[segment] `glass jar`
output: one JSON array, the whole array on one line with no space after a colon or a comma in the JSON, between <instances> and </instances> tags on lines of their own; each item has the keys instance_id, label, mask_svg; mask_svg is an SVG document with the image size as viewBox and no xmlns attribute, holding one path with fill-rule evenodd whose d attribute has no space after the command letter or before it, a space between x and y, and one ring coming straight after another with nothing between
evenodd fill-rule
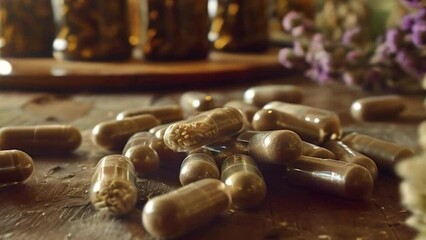
<instances>
[{"instance_id":1,"label":"glass jar","mask_svg":"<svg viewBox=\"0 0 426 240\"><path fill-rule=\"evenodd\" d=\"M55 58L61 60L101 61L112 60L122 60L130 58L132 49L130 42L129 43L130 35L128 13L128 0L105 0L101 1L87 0L52 0L58 30L56 38L53 44Z\"/></svg>"},{"instance_id":2,"label":"glass jar","mask_svg":"<svg viewBox=\"0 0 426 240\"><path fill-rule=\"evenodd\" d=\"M0 57L48 57L52 55L52 44L55 33L55 28L53 18L52 9L50 4L50 0L0 0Z\"/></svg>"},{"instance_id":3,"label":"glass jar","mask_svg":"<svg viewBox=\"0 0 426 240\"><path fill-rule=\"evenodd\" d=\"M212 24L210 29L209 38L214 48L218 50L231 51L257 51L266 50L268 43L268 13L267 15L268 4L268 0L217 0L217 9L212 21Z\"/></svg>"},{"instance_id":4,"label":"glass jar","mask_svg":"<svg viewBox=\"0 0 426 240\"><path fill-rule=\"evenodd\" d=\"M145 41L142 46L144 58L150 60L172 60L195 59L201 59L207 57L209 50L209 42L207 37L209 24L209 20L207 6L208 0L142 0L145 14L143 14L143 21L146 26L145 33Z\"/></svg>"}]
</instances>

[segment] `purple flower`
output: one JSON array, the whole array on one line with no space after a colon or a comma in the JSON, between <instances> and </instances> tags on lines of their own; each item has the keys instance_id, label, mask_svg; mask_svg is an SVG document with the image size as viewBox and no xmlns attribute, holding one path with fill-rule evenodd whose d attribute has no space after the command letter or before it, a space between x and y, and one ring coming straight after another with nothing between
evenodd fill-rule
<instances>
[{"instance_id":1,"label":"purple flower","mask_svg":"<svg viewBox=\"0 0 426 240\"><path fill-rule=\"evenodd\" d=\"M355 50L348 51L346 54L345 59L347 63L347 65L349 65L353 66L361 64L364 62L366 54L365 56L365 54L362 50L358 49L353 49Z\"/></svg>"},{"instance_id":2,"label":"purple flower","mask_svg":"<svg viewBox=\"0 0 426 240\"><path fill-rule=\"evenodd\" d=\"M408 33L411 32L412 27L414 24L416 20L415 14L407 14L401 19L400 24L400 29L403 31Z\"/></svg>"},{"instance_id":3,"label":"purple flower","mask_svg":"<svg viewBox=\"0 0 426 240\"><path fill-rule=\"evenodd\" d=\"M405 5L409 7L416 8L420 8L426 6L426 0L401 0L401 2Z\"/></svg>"},{"instance_id":4,"label":"purple flower","mask_svg":"<svg viewBox=\"0 0 426 240\"><path fill-rule=\"evenodd\" d=\"M373 55L370 60L370 64L375 65L389 65L389 63L391 60L390 51L386 43L382 43L377 46Z\"/></svg>"},{"instance_id":5,"label":"purple flower","mask_svg":"<svg viewBox=\"0 0 426 240\"><path fill-rule=\"evenodd\" d=\"M397 53L395 60L399 65L402 70L406 73L416 78L417 79L422 78L421 73L419 73L418 64L419 61L416 60L418 60L414 54L410 52L405 50L402 50Z\"/></svg>"},{"instance_id":6,"label":"purple flower","mask_svg":"<svg viewBox=\"0 0 426 240\"><path fill-rule=\"evenodd\" d=\"M294 28L302 24L304 18L302 14L298 12L294 11L289 11L291 12L287 13L285 17L283 18L282 25L285 31L291 32Z\"/></svg>"},{"instance_id":7,"label":"purple flower","mask_svg":"<svg viewBox=\"0 0 426 240\"><path fill-rule=\"evenodd\" d=\"M303 57L297 56L296 56L291 48L284 48L280 50L278 54L278 61L285 67L289 69L299 69L297 70L304 69L306 66L306 64Z\"/></svg>"},{"instance_id":8,"label":"purple flower","mask_svg":"<svg viewBox=\"0 0 426 240\"><path fill-rule=\"evenodd\" d=\"M426 22L422 21L415 23L412 28L412 34L411 36L413 44L418 47L421 48L426 46Z\"/></svg>"},{"instance_id":9,"label":"purple flower","mask_svg":"<svg viewBox=\"0 0 426 240\"><path fill-rule=\"evenodd\" d=\"M349 86L360 86L363 80L363 70L347 70L349 71L345 71L342 75L342 79L345 84Z\"/></svg>"},{"instance_id":10,"label":"purple flower","mask_svg":"<svg viewBox=\"0 0 426 240\"><path fill-rule=\"evenodd\" d=\"M342 37L342 41L343 45L348 46L357 45L362 39L362 32L360 27L359 26L347 30L345 31Z\"/></svg>"},{"instance_id":11,"label":"purple flower","mask_svg":"<svg viewBox=\"0 0 426 240\"><path fill-rule=\"evenodd\" d=\"M392 28L387 31L385 41L386 44L390 53L396 53L402 46L404 42L404 35L399 29L395 28Z\"/></svg>"},{"instance_id":12,"label":"purple flower","mask_svg":"<svg viewBox=\"0 0 426 240\"><path fill-rule=\"evenodd\" d=\"M296 56L303 57L305 56L307 49L306 51L306 46L305 46L299 41L294 41L293 44L293 51Z\"/></svg>"}]
</instances>

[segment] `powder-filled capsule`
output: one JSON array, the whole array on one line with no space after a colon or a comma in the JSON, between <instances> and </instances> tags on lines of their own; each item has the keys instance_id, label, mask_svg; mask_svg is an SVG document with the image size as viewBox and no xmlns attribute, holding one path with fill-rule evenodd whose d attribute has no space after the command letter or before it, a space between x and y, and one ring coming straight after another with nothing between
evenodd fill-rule
<instances>
[{"instance_id":1,"label":"powder-filled capsule","mask_svg":"<svg viewBox=\"0 0 426 240\"><path fill-rule=\"evenodd\" d=\"M164 134L166 130L172 123L168 123L166 124L162 124L154 127L150 129L149 128L149 132L155 136L156 138L163 139L164 135Z\"/></svg>"},{"instance_id":2,"label":"powder-filled capsule","mask_svg":"<svg viewBox=\"0 0 426 240\"><path fill-rule=\"evenodd\" d=\"M117 120L121 120L130 117L146 114L150 114L159 119L162 124L168 123L181 120L183 119L183 111L181 107L179 105L175 104L169 104L171 105L149 106L124 111L118 114L116 118Z\"/></svg>"},{"instance_id":3,"label":"powder-filled capsule","mask_svg":"<svg viewBox=\"0 0 426 240\"><path fill-rule=\"evenodd\" d=\"M393 171L396 164L402 160L413 156L414 154L413 150L405 146L400 145L380 139L357 133L353 132L345 136L341 141L351 148L369 157L376 163L378 167Z\"/></svg>"},{"instance_id":4,"label":"powder-filled capsule","mask_svg":"<svg viewBox=\"0 0 426 240\"><path fill-rule=\"evenodd\" d=\"M153 198L148 201L145 206L142 213L142 222L146 230L153 236L161 238L170 238L178 236L188 232L198 227L207 223L220 214L229 208L231 200L227 189L224 183L216 179L202 179L173 191Z\"/></svg>"},{"instance_id":5,"label":"powder-filled capsule","mask_svg":"<svg viewBox=\"0 0 426 240\"><path fill-rule=\"evenodd\" d=\"M262 109L256 112L252 120L252 126L254 130L262 131L277 130L285 129L294 131L305 141L317 144L319 144L323 142L325 138L325 133L324 129L312 123L299 118L291 114L274 109Z\"/></svg>"},{"instance_id":6,"label":"powder-filled capsule","mask_svg":"<svg viewBox=\"0 0 426 240\"><path fill-rule=\"evenodd\" d=\"M242 114L236 108L217 108L212 110L202 113L183 121L177 122L169 126L165 132L164 139L165 144L174 151L188 151L202 146L208 144L219 141L226 137L234 135L242 131L245 126Z\"/></svg>"},{"instance_id":7,"label":"powder-filled capsule","mask_svg":"<svg viewBox=\"0 0 426 240\"><path fill-rule=\"evenodd\" d=\"M387 120L396 118L406 107L403 98L397 95L385 95L383 96L375 96L362 98L355 101L351 106L351 114L354 119L362 121Z\"/></svg>"},{"instance_id":8,"label":"powder-filled capsule","mask_svg":"<svg viewBox=\"0 0 426 240\"><path fill-rule=\"evenodd\" d=\"M331 151L325 148L306 142L303 142L302 153L302 155L307 156L319 158L332 159L336 159L336 155Z\"/></svg>"},{"instance_id":9,"label":"powder-filled capsule","mask_svg":"<svg viewBox=\"0 0 426 240\"><path fill-rule=\"evenodd\" d=\"M232 207L239 209L245 209L259 206L265 198L267 189L262 175L255 162L249 155L237 154L229 157L222 162L221 175L221 179L226 185L230 192L232 201Z\"/></svg>"},{"instance_id":10,"label":"powder-filled capsule","mask_svg":"<svg viewBox=\"0 0 426 240\"><path fill-rule=\"evenodd\" d=\"M241 133L237 138L240 141L247 141L248 143L247 150L248 148L248 154L256 160L263 162L277 164L281 164L285 165L292 162L297 160L300 156L302 152L302 141L298 135L294 132L289 130L277 130L273 131L267 131L263 132L259 131L249 131Z\"/></svg>"},{"instance_id":11,"label":"powder-filled capsule","mask_svg":"<svg viewBox=\"0 0 426 240\"><path fill-rule=\"evenodd\" d=\"M342 131L339 116L334 112L323 109L297 104L293 104L282 102L275 101L267 104L262 108L267 109L273 109L290 114L300 119L313 124L319 127L324 130L327 139L333 140L341 137Z\"/></svg>"},{"instance_id":12,"label":"powder-filled capsule","mask_svg":"<svg viewBox=\"0 0 426 240\"><path fill-rule=\"evenodd\" d=\"M48 154L52 153L57 154L62 154L71 152L77 149L80 145L82 141L82 137L79 130L72 126L66 125L42 125L38 126L16 126L4 127L0 129L0 150L15 149L21 150L29 154Z\"/></svg>"},{"instance_id":13,"label":"powder-filled capsule","mask_svg":"<svg viewBox=\"0 0 426 240\"><path fill-rule=\"evenodd\" d=\"M180 98L180 105L186 114L190 116L202 112L206 111L211 110L217 107L216 99L213 96L203 92L197 91L190 91L183 93Z\"/></svg>"},{"instance_id":14,"label":"powder-filled capsule","mask_svg":"<svg viewBox=\"0 0 426 240\"><path fill-rule=\"evenodd\" d=\"M154 137L151 133L147 132L141 132L135 134L129 139L124 148L122 152L124 156L128 157L133 164L135 168L137 175L144 175L148 173L152 172L158 169L159 167L160 158L158 154L150 145Z\"/></svg>"},{"instance_id":15,"label":"powder-filled capsule","mask_svg":"<svg viewBox=\"0 0 426 240\"><path fill-rule=\"evenodd\" d=\"M114 215L122 215L130 212L135 206L137 198L137 189L135 185L136 178L133 165L127 157L120 155L110 155L101 159L98 163L91 181L91 185L89 195L91 201L94 207L99 210L106 210Z\"/></svg>"},{"instance_id":16,"label":"powder-filled capsule","mask_svg":"<svg viewBox=\"0 0 426 240\"><path fill-rule=\"evenodd\" d=\"M179 176L180 183L183 185L188 185L188 184L202 179L209 178L219 179L220 173L216 163L212 155L204 153L192 153L187 156L183 161L181 165Z\"/></svg>"},{"instance_id":17,"label":"powder-filled capsule","mask_svg":"<svg viewBox=\"0 0 426 240\"><path fill-rule=\"evenodd\" d=\"M263 85L261 86L255 86L248 89L244 92L244 101L247 103L252 104L259 107L263 107L266 104L273 101L277 101L293 103L300 103L303 99L303 92L301 88L297 86L293 85Z\"/></svg>"},{"instance_id":18,"label":"powder-filled capsule","mask_svg":"<svg viewBox=\"0 0 426 240\"><path fill-rule=\"evenodd\" d=\"M251 122L255 113L259 110L259 107L256 106L252 104L250 104L240 100L233 100L228 102L223 106L226 107L232 107L237 109L241 111L245 116L247 120L247 121Z\"/></svg>"},{"instance_id":19,"label":"powder-filled capsule","mask_svg":"<svg viewBox=\"0 0 426 240\"><path fill-rule=\"evenodd\" d=\"M317 189L349 199L365 199L370 197L373 189L374 182L371 175L367 169L358 165L329 159L322 159L305 156L301 156L299 160L288 166L286 174L288 180L295 185L305 186L313 189Z\"/></svg>"},{"instance_id":20,"label":"powder-filled capsule","mask_svg":"<svg viewBox=\"0 0 426 240\"><path fill-rule=\"evenodd\" d=\"M22 182L29 178L32 174L34 170L34 164L32 159L29 155L22 151L12 149L14 150L6 150L0 151L0 185Z\"/></svg>"},{"instance_id":21,"label":"powder-filled capsule","mask_svg":"<svg viewBox=\"0 0 426 240\"><path fill-rule=\"evenodd\" d=\"M92 133L92 139L97 145L102 147L108 150L122 150L129 138L134 134L141 131L147 130L155 126L160 125L160 121L152 115L148 114L141 115L127 118L120 120L113 120L100 123L93 128Z\"/></svg>"},{"instance_id":22,"label":"powder-filled capsule","mask_svg":"<svg viewBox=\"0 0 426 240\"><path fill-rule=\"evenodd\" d=\"M378 171L376 163L370 158L352 149L341 141L337 141L333 140L327 142L323 144L324 147L333 152L336 156L338 160L344 161L350 163L356 164L364 167L369 171L372 176L373 180L376 180L378 176Z\"/></svg>"}]
</instances>

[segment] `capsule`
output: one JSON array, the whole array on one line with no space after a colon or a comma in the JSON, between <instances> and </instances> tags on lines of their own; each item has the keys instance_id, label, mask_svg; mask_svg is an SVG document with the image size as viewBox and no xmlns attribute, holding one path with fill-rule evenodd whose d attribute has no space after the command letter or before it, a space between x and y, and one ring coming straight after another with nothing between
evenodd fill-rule
<instances>
[{"instance_id":1,"label":"capsule","mask_svg":"<svg viewBox=\"0 0 426 240\"><path fill-rule=\"evenodd\" d=\"M223 106L226 107L232 107L237 109L241 111L245 117L246 117L247 121L251 122L255 113L260 109L256 106L252 104L249 104L243 101L239 100L233 100L228 102Z\"/></svg>"},{"instance_id":2,"label":"capsule","mask_svg":"<svg viewBox=\"0 0 426 240\"><path fill-rule=\"evenodd\" d=\"M297 104L293 104L282 102L275 101L269 103L264 106L264 109L273 109L290 114L300 119L313 124L319 127L324 130L327 139L333 140L341 137L342 132L339 118L337 114L333 112L324 109L316 108L304 105Z\"/></svg>"},{"instance_id":3,"label":"capsule","mask_svg":"<svg viewBox=\"0 0 426 240\"><path fill-rule=\"evenodd\" d=\"M124 156L128 157L134 166L136 171L137 175L144 175L148 173L153 172L159 168L160 157L154 149L150 145L154 136L148 132L140 132L135 134L129 139L124 148L122 152Z\"/></svg>"},{"instance_id":4,"label":"capsule","mask_svg":"<svg viewBox=\"0 0 426 240\"><path fill-rule=\"evenodd\" d=\"M214 97L206 93L198 91L190 91L183 93L180 98L180 105L185 112L185 113L189 115L193 115L216 108L217 105L216 100Z\"/></svg>"},{"instance_id":5,"label":"capsule","mask_svg":"<svg viewBox=\"0 0 426 240\"><path fill-rule=\"evenodd\" d=\"M231 108L217 108L212 110L199 114L189 119L172 124L167 129L164 136L164 141L167 146L173 150L181 152L184 151L188 151L220 140L226 137L234 135L243 130L244 126L244 122L242 114L237 109Z\"/></svg>"},{"instance_id":6,"label":"capsule","mask_svg":"<svg viewBox=\"0 0 426 240\"><path fill-rule=\"evenodd\" d=\"M292 103L300 103L303 99L303 92L301 88L297 86L291 85L264 85L252 87L248 89L244 92L244 101L249 104L252 104L259 107L263 107L266 104L273 101L278 101Z\"/></svg>"},{"instance_id":7,"label":"capsule","mask_svg":"<svg viewBox=\"0 0 426 240\"><path fill-rule=\"evenodd\" d=\"M224 160L229 157L236 154L248 154L247 144L246 142L236 141L231 140L223 143L204 146L204 148L208 149L212 154L218 166L221 166Z\"/></svg>"},{"instance_id":8,"label":"capsule","mask_svg":"<svg viewBox=\"0 0 426 240\"><path fill-rule=\"evenodd\" d=\"M325 138L325 133L323 129L316 125L310 122L305 121L294 116L288 113L284 112L274 109L262 109L255 113L252 122L252 126L254 130L262 131L277 130L287 129L295 132L305 141L310 142L315 144L319 144L323 142Z\"/></svg>"},{"instance_id":9,"label":"capsule","mask_svg":"<svg viewBox=\"0 0 426 240\"><path fill-rule=\"evenodd\" d=\"M332 140L332 141L325 142L323 146L334 153L338 159L342 161L359 165L364 167L369 171L372 176L373 180L376 180L378 176L378 171L376 163L370 158L352 149L342 142L340 141L336 141Z\"/></svg>"},{"instance_id":10,"label":"capsule","mask_svg":"<svg viewBox=\"0 0 426 240\"><path fill-rule=\"evenodd\" d=\"M263 201L266 195L266 185L262 175L255 162L249 155L237 154L227 158L222 164L221 175L221 179L226 185L230 192L232 201L232 207L239 209L245 209L259 206Z\"/></svg>"},{"instance_id":11,"label":"capsule","mask_svg":"<svg viewBox=\"0 0 426 240\"><path fill-rule=\"evenodd\" d=\"M302 145L302 155L307 156L319 158L332 159L336 159L336 155L334 153L327 149L313 144L307 142L303 142Z\"/></svg>"},{"instance_id":12,"label":"capsule","mask_svg":"<svg viewBox=\"0 0 426 240\"><path fill-rule=\"evenodd\" d=\"M192 153L187 156L183 161L181 165L179 176L180 183L183 185L188 185L188 184L202 179L209 178L219 179L220 175L219 170L213 156L205 153Z\"/></svg>"},{"instance_id":13,"label":"capsule","mask_svg":"<svg viewBox=\"0 0 426 240\"><path fill-rule=\"evenodd\" d=\"M414 151L410 148L376 138L361 134L357 133L350 133L342 139L342 142L349 146L351 148L371 158L376 163L378 167L386 169L392 171L397 163L404 159L414 156Z\"/></svg>"},{"instance_id":14,"label":"capsule","mask_svg":"<svg viewBox=\"0 0 426 240\"><path fill-rule=\"evenodd\" d=\"M176 169L179 169L181 163L186 156L186 152L176 152L171 149L165 144L163 139L159 139L154 137L151 142L150 145L157 153L159 157L160 161L160 167Z\"/></svg>"},{"instance_id":15,"label":"capsule","mask_svg":"<svg viewBox=\"0 0 426 240\"><path fill-rule=\"evenodd\" d=\"M231 199L224 183L216 179L202 179L173 191L153 198L148 201L145 206L142 213L142 222L146 230L152 235L159 238L170 238L179 236L207 223L217 216L228 209L230 205Z\"/></svg>"},{"instance_id":16,"label":"capsule","mask_svg":"<svg viewBox=\"0 0 426 240\"><path fill-rule=\"evenodd\" d=\"M150 129L149 128L149 132L155 136L155 137L159 139L163 139L164 135L164 134L166 130L172 123L168 123L166 124L162 124L154 127Z\"/></svg>"},{"instance_id":17,"label":"capsule","mask_svg":"<svg viewBox=\"0 0 426 240\"><path fill-rule=\"evenodd\" d=\"M91 202L95 208L102 211L106 210L110 213L117 216L129 213L135 206L137 198L137 189L135 186L136 179L134 167L127 157L120 155L110 155L101 159L98 163L95 169L95 172L92 178L89 195Z\"/></svg>"},{"instance_id":18,"label":"capsule","mask_svg":"<svg viewBox=\"0 0 426 240\"><path fill-rule=\"evenodd\" d=\"M116 120L108 121L100 123L93 128L92 133L92 138L95 143L99 146L112 151L117 150L121 151L130 137L134 134L141 131L147 130L155 126L160 125L160 121L152 115L148 114L126 118L122 120Z\"/></svg>"},{"instance_id":19,"label":"capsule","mask_svg":"<svg viewBox=\"0 0 426 240\"><path fill-rule=\"evenodd\" d=\"M122 112L117 115L116 120L122 120L126 118L131 117L137 116L145 114L150 114L157 118L163 124L181 120L183 119L183 112L182 108L178 105L174 104L170 105L154 106L148 106L136 109L128 110Z\"/></svg>"},{"instance_id":20,"label":"capsule","mask_svg":"<svg viewBox=\"0 0 426 240\"><path fill-rule=\"evenodd\" d=\"M71 152L77 149L80 145L82 141L82 137L79 130L72 126L66 125L44 125L42 126L22 126L4 127L0 129L0 150L15 149L21 150L29 154L62 154Z\"/></svg>"},{"instance_id":21,"label":"capsule","mask_svg":"<svg viewBox=\"0 0 426 240\"><path fill-rule=\"evenodd\" d=\"M405 103L403 98L397 95L386 95L382 96L376 96L368 97L356 100L351 106L351 114L354 119L362 121L387 120L393 119L399 116L402 111L406 108Z\"/></svg>"},{"instance_id":22,"label":"capsule","mask_svg":"<svg viewBox=\"0 0 426 240\"><path fill-rule=\"evenodd\" d=\"M347 199L365 199L370 197L372 193L374 182L371 175L367 169L358 165L330 159L322 159L305 156L301 156L298 161L293 162L287 169L286 175L289 181L294 184L320 190L334 194Z\"/></svg>"},{"instance_id":23,"label":"capsule","mask_svg":"<svg viewBox=\"0 0 426 240\"><path fill-rule=\"evenodd\" d=\"M32 159L29 155L22 151L12 149L14 150L4 150L0 151L0 186L2 185L16 183L24 181L30 177L34 171L34 164Z\"/></svg>"},{"instance_id":24,"label":"capsule","mask_svg":"<svg viewBox=\"0 0 426 240\"><path fill-rule=\"evenodd\" d=\"M273 131L268 131L264 132L254 131L249 131L241 133L237 138L240 141L247 141L248 143L247 150L248 148L248 154L256 160L263 162L277 164L281 164L285 165L293 161L297 160L300 156L302 152L302 141L298 135L292 131L288 130L277 130Z\"/></svg>"},{"instance_id":25,"label":"capsule","mask_svg":"<svg viewBox=\"0 0 426 240\"><path fill-rule=\"evenodd\" d=\"M425 121L421 123L418 128L418 134L419 138L418 141L421 147L426 150L426 121Z\"/></svg>"}]
</instances>

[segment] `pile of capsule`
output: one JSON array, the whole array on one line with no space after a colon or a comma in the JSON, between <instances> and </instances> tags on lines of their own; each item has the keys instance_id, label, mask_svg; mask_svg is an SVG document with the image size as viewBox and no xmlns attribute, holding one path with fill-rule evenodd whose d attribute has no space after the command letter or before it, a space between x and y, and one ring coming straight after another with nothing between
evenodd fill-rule
<instances>
[{"instance_id":1,"label":"pile of capsule","mask_svg":"<svg viewBox=\"0 0 426 240\"><path fill-rule=\"evenodd\" d=\"M124 111L118 114L116 120L100 123L92 130L92 139L98 145L110 151L122 151L122 154L110 155L101 159L96 168L90 191L90 199L97 209L106 210L115 215L122 215L132 211L137 200L136 178L152 174L161 167L179 167L179 177L182 187L149 200L142 211L142 223L147 232L156 237L169 238L181 235L205 223L229 209L247 209L259 206L266 196L267 186L257 164L273 164L282 168L289 183L314 189L352 200L367 199L371 196L378 169L393 170L396 163L415 154L410 148L354 132L343 136L339 116L333 112L300 104L303 99L303 92L299 87L291 85L261 85L245 90L243 99L230 101L220 106L214 97L205 93L193 91L182 94L179 104L148 107ZM403 98L393 95L359 98L350 108L354 118L365 121L397 117L405 108Z\"/></svg>"},{"instance_id":2,"label":"pile of capsule","mask_svg":"<svg viewBox=\"0 0 426 240\"><path fill-rule=\"evenodd\" d=\"M407 224L418 230L419 233L416 239L420 240L426 238L426 179L425 175L426 171L426 120L419 125L418 132L419 137L418 142L423 151L418 155L400 163L397 166L397 172L399 176L403 178L403 180L400 185L400 191L402 199L402 204L408 208L412 214L406 221ZM424 89L426 89L426 77L424 80ZM425 108L426 106L426 98L425 100Z\"/></svg>"}]
</instances>

